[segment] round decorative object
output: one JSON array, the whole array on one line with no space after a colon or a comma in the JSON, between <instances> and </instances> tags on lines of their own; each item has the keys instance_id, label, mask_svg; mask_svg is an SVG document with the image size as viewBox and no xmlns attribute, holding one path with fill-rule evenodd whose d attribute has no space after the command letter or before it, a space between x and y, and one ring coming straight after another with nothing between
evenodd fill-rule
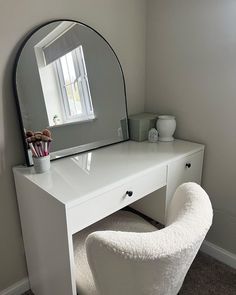
<instances>
[{"instance_id":1,"label":"round decorative object","mask_svg":"<svg viewBox=\"0 0 236 295\"><path fill-rule=\"evenodd\" d=\"M158 140L158 132L155 128L151 128L149 131L148 136L148 141L152 143L156 143Z\"/></svg>"},{"instance_id":2,"label":"round decorative object","mask_svg":"<svg viewBox=\"0 0 236 295\"><path fill-rule=\"evenodd\" d=\"M175 140L174 139L173 134L174 134L176 127L176 121L174 116L168 115L160 115L162 116L158 116L157 124L156 126L159 133L159 141L167 142Z\"/></svg>"}]
</instances>

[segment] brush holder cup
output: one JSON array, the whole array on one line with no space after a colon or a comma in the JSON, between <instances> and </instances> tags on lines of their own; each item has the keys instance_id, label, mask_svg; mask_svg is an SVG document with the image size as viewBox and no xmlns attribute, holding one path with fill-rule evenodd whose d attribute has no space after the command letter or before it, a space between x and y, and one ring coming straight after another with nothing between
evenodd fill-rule
<instances>
[{"instance_id":1,"label":"brush holder cup","mask_svg":"<svg viewBox=\"0 0 236 295\"><path fill-rule=\"evenodd\" d=\"M36 173L43 173L49 170L50 168L50 155L42 157L33 157L34 168Z\"/></svg>"},{"instance_id":2,"label":"brush holder cup","mask_svg":"<svg viewBox=\"0 0 236 295\"><path fill-rule=\"evenodd\" d=\"M156 126L159 133L159 141L168 142L173 141L174 139L173 135L175 131L176 127L176 121L174 116L166 115L160 115L162 116L158 116L158 118Z\"/></svg>"}]
</instances>

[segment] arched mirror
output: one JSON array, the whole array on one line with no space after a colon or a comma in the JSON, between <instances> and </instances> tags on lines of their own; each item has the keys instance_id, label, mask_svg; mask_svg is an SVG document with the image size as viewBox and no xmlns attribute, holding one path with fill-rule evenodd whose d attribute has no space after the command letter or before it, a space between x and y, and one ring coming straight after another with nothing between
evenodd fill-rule
<instances>
[{"instance_id":1,"label":"arched mirror","mask_svg":"<svg viewBox=\"0 0 236 295\"><path fill-rule=\"evenodd\" d=\"M58 20L43 25L31 32L22 45L17 56L14 73L14 88L17 99L27 164L31 165L31 154L25 139L25 133L30 130L35 131L47 128L51 131L53 140L51 147L51 159L62 157L107 145L124 141L129 139L127 120L127 109L124 76L120 63L114 51L107 41L97 31L82 23L69 20Z\"/></svg>"}]
</instances>

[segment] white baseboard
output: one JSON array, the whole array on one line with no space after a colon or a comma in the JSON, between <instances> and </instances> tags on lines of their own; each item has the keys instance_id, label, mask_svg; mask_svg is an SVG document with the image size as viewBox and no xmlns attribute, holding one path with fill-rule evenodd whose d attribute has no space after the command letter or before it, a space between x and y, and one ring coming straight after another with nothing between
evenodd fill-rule
<instances>
[{"instance_id":1,"label":"white baseboard","mask_svg":"<svg viewBox=\"0 0 236 295\"><path fill-rule=\"evenodd\" d=\"M210 242L206 241L204 241L200 249L203 252L222 262L235 269L236 269L236 255Z\"/></svg>"},{"instance_id":2,"label":"white baseboard","mask_svg":"<svg viewBox=\"0 0 236 295\"><path fill-rule=\"evenodd\" d=\"M11 286L4 290L0 291L0 295L20 295L24 293L25 292L30 289L29 281L28 278L25 278L17 282Z\"/></svg>"}]
</instances>

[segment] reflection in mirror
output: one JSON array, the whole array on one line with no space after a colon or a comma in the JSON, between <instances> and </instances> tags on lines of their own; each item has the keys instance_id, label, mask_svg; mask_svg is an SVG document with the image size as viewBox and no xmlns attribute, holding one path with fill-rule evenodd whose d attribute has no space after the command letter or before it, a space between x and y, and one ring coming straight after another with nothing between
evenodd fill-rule
<instances>
[{"instance_id":1,"label":"reflection in mirror","mask_svg":"<svg viewBox=\"0 0 236 295\"><path fill-rule=\"evenodd\" d=\"M37 62L46 108L48 118L49 126L64 124L72 122L89 120L95 118L93 110L88 78L82 45L79 45L79 39L76 37L79 31L79 27L77 23L63 22L37 43L34 47L35 54ZM47 85L47 81L51 81L50 89ZM70 40L75 42L68 47Z\"/></svg>"},{"instance_id":2,"label":"reflection in mirror","mask_svg":"<svg viewBox=\"0 0 236 295\"><path fill-rule=\"evenodd\" d=\"M74 157L70 159L79 166L82 170L88 174L90 173L92 158L92 152L87 152L89 153L86 153L82 155L78 156L74 156Z\"/></svg>"},{"instance_id":3,"label":"reflection in mirror","mask_svg":"<svg viewBox=\"0 0 236 295\"><path fill-rule=\"evenodd\" d=\"M124 78L120 64L114 51L104 38L93 29L81 23L65 20L51 22L42 26L33 32L22 47L17 58L15 74L15 90L17 95L23 134L29 130L37 131L47 128L51 131L53 139L51 158L53 159L114 143L128 140L127 111ZM30 164L30 153L26 146L27 164Z\"/></svg>"}]
</instances>

